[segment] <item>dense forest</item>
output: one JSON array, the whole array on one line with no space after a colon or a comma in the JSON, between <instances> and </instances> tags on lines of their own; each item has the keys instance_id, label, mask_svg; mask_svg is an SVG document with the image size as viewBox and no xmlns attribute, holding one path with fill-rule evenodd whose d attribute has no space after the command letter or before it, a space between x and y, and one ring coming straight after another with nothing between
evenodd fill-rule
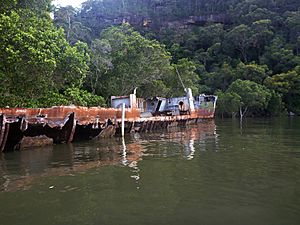
<instances>
[{"instance_id":1,"label":"dense forest","mask_svg":"<svg viewBox=\"0 0 300 225\"><path fill-rule=\"evenodd\" d=\"M251 116L275 116L290 113L300 114L300 0L117 0L88 0L82 4L81 8L76 9L70 6L57 8L53 6L51 0L1 0L0 11L0 107L45 107L55 105L64 105L103 106L109 104L110 95L123 95L131 93L137 86L137 94L142 97L161 96L180 96L185 92L178 76L179 73L185 87L192 87L194 95L205 93L218 95L218 114L224 116L246 115Z\"/></svg>"}]
</instances>

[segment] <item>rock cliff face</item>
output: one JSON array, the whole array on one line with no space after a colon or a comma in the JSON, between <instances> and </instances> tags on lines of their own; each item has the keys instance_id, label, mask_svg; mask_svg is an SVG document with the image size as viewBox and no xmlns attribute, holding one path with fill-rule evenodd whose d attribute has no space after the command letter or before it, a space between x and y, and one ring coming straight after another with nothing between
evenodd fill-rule
<instances>
[{"instance_id":1,"label":"rock cliff face","mask_svg":"<svg viewBox=\"0 0 300 225\"><path fill-rule=\"evenodd\" d=\"M175 1L171 0L157 1L152 1L148 0L140 1L127 0L123 1L115 0L111 0L110 5L105 1L95 1L88 5L86 4L79 13L77 18L87 27L90 27L95 37L99 36L102 30L107 27L112 25L116 25L124 23L128 23L142 33L150 31L156 35L160 35L160 30L171 29L182 30L194 26L202 26L208 23L221 23L226 24L231 22L228 15L223 13L226 11L223 8L222 10L214 8L207 9L208 6L202 5L201 1Z\"/></svg>"},{"instance_id":2,"label":"rock cliff face","mask_svg":"<svg viewBox=\"0 0 300 225\"><path fill-rule=\"evenodd\" d=\"M177 19L159 20L153 17L148 17L131 14L122 15L115 17L106 17L104 14L102 17L98 17L99 24L102 24L103 26L96 35L100 35L101 31L106 28L112 25L119 25L123 23L128 23L141 33L149 33L149 31L154 34L156 38L161 39L159 38L166 35L169 36L170 32L174 34L175 39L179 39L187 32L191 29L196 26L203 26L208 23L216 23L229 24L230 20L228 16L223 14L217 14L190 16L186 18Z\"/></svg>"},{"instance_id":3,"label":"rock cliff face","mask_svg":"<svg viewBox=\"0 0 300 225\"><path fill-rule=\"evenodd\" d=\"M123 14L115 16L98 15L95 20L101 24L114 25L118 25L124 23L128 23L133 26L144 27L151 27L155 28L164 26L168 26L170 24L174 24L178 25L179 24L191 26L190 25L204 26L207 23L219 23L226 24L230 23L229 15L224 14L220 14L198 15L191 15L187 17L178 19L171 18L164 20L149 16L143 16L135 14L131 14L127 13L128 14Z\"/></svg>"},{"instance_id":4,"label":"rock cliff face","mask_svg":"<svg viewBox=\"0 0 300 225\"><path fill-rule=\"evenodd\" d=\"M228 15L224 14L209 14L211 15L206 15L190 16L186 23L192 25L203 25L209 22L210 23L219 23L226 24L230 23L230 20Z\"/></svg>"}]
</instances>

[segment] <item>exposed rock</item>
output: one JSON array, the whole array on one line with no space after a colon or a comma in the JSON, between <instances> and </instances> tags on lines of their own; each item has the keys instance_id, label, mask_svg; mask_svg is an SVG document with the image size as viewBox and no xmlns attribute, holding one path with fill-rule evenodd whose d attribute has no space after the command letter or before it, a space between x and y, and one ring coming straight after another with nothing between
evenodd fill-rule
<instances>
[{"instance_id":1,"label":"exposed rock","mask_svg":"<svg viewBox=\"0 0 300 225\"><path fill-rule=\"evenodd\" d=\"M19 147L20 150L23 150L30 147L39 147L43 146L52 145L53 143L53 139L48 137L45 135L40 135L42 136L28 137L24 136L20 142Z\"/></svg>"}]
</instances>

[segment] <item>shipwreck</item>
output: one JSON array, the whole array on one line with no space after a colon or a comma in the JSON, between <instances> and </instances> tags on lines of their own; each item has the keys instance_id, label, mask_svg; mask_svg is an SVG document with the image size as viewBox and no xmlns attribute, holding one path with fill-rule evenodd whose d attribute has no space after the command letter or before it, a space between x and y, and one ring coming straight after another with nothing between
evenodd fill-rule
<instances>
[{"instance_id":1,"label":"shipwreck","mask_svg":"<svg viewBox=\"0 0 300 225\"><path fill-rule=\"evenodd\" d=\"M200 94L200 96L193 97L191 89L187 88L185 96L172 98L166 98L156 97L148 99L137 98L135 92L127 96L111 96L111 108L95 107L65 106L56 106L49 108L0 108L0 151L7 151L23 149L27 147L48 145L55 143L70 143L76 141L108 137L119 135L123 132L127 133L136 132L147 132L152 130L163 129L173 126L184 125L214 118L217 96Z\"/></svg>"}]
</instances>

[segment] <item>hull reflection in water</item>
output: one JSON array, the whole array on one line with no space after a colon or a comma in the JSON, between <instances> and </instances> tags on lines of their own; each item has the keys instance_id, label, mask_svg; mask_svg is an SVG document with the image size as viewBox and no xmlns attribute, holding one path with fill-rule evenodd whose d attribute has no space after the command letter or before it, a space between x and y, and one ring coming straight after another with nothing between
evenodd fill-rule
<instances>
[{"instance_id":1,"label":"hull reflection in water","mask_svg":"<svg viewBox=\"0 0 300 225\"><path fill-rule=\"evenodd\" d=\"M77 173L83 173L87 170L94 168L106 166L127 166L133 169L133 173L131 177L136 180L140 179L139 175L138 162L147 156L168 157L181 157L188 160L194 159L195 149L194 145L196 140L203 147L199 149L205 149L206 139L213 139L216 151L218 148L218 143L215 124L213 120L209 120L198 124L185 127L177 127L171 128L167 131L160 132L144 133L143 134L135 133L122 139L122 138L101 139L96 141L64 145L57 145L40 148L35 148L31 150L1 154L0 162L0 191L13 191L30 189L31 185L36 184L42 177L63 176L72 176ZM171 144L175 145L173 149L166 147Z\"/></svg>"}]
</instances>

